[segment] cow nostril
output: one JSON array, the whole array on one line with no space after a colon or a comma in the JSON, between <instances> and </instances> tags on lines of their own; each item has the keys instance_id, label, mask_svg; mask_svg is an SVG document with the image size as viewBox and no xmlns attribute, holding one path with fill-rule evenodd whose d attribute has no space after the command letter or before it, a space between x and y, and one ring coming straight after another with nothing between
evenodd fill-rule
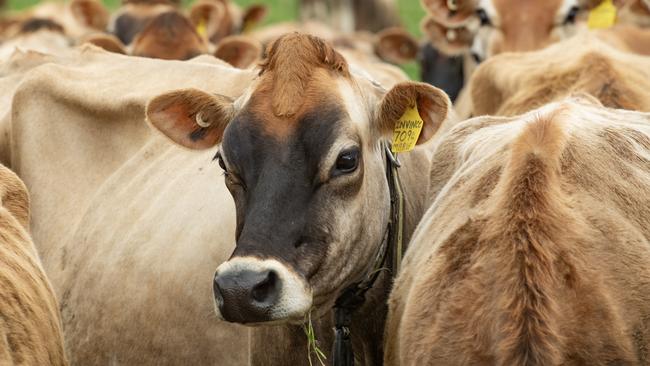
<instances>
[{"instance_id":1,"label":"cow nostril","mask_svg":"<svg viewBox=\"0 0 650 366\"><path fill-rule=\"evenodd\" d=\"M268 271L266 277L260 282L253 287L251 294L254 300L261 303L269 301L277 291L278 276L276 272L271 270L272 271Z\"/></svg>"}]
</instances>

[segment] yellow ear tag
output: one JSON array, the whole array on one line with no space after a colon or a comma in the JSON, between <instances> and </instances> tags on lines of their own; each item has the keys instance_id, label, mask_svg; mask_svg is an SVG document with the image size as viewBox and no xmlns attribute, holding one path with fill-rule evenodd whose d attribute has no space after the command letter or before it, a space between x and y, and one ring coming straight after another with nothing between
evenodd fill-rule
<instances>
[{"instance_id":1,"label":"yellow ear tag","mask_svg":"<svg viewBox=\"0 0 650 366\"><path fill-rule=\"evenodd\" d=\"M207 32L207 28L206 21L205 19L201 19L199 23L196 27L196 30L198 34L202 37L205 37Z\"/></svg>"},{"instance_id":2,"label":"yellow ear tag","mask_svg":"<svg viewBox=\"0 0 650 366\"><path fill-rule=\"evenodd\" d=\"M423 126L424 122L420 116L416 104L414 106L407 108L405 112L396 123L393 135L392 146L392 153L406 152L411 150L415 147Z\"/></svg>"},{"instance_id":3,"label":"yellow ear tag","mask_svg":"<svg viewBox=\"0 0 650 366\"><path fill-rule=\"evenodd\" d=\"M617 9L612 0L603 0L602 3L590 11L588 19L588 29L603 29L612 27L616 21L616 17Z\"/></svg>"},{"instance_id":4,"label":"yellow ear tag","mask_svg":"<svg viewBox=\"0 0 650 366\"><path fill-rule=\"evenodd\" d=\"M244 24L242 28L242 33L248 33L252 31L257 25L258 22L254 20L247 20Z\"/></svg>"}]
</instances>

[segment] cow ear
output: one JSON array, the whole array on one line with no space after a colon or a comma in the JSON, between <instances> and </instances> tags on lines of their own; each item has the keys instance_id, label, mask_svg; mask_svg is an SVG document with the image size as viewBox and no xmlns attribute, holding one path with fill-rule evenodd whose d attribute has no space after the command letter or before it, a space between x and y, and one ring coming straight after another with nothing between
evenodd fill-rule
<instances>
[{"instance_id":1,"label":"cow ear","mask_svg":"<svg viewBox=\"0 0 650 366\"><path fill-rule=\"evenodd\" d=\"M441 90L426 83L414 82L403 82L396 85L385 95L380 103L379 110L377 116L377 127L381 134L387 136L392 134L399 119L404 115L408 108L416 106L420 116L424 123L418 139L417 144L424 143L433 137L450 114L450 109L451 103L448 96Z\"/></svg>"},{"instance_id":2,"label":"cow ear","mask_svg":"<svg viewBox=\"0 0 650 366\"><path fill-rule=\"evenodd\" d=\"M243 27L241 32L246 33L250 31L262 22L266 16L268 12L268 8L264 5L260 4L253 4L246 8L243 15L242 20Z\"/></svg>"},{"instance_id":3,"label":"cow ear","mask_svg":"<svg viewBox=\"0 0 650 366\"><path fill-rule=\"evenodd\" d=\"M436 21L430 17L426 17L422 20L421 26L423 33L427 35L433 46L438 50L447 55L452 56L461 55L470 50L473 41L474 35L469 28L464 26L454 27L449 27Z\"/></svg>"},{"instance_id":4,"label":"cow ear","mask_svg":"<svg viewBox=\"0 0 650 366\"><path fill-rule=\"evenodd\" d=\"M402 29L397 27L393 27L384 30L379 33L377 37L377 42L375 46L375 51L379 57L385 61L397 64L405 63L413 60L416 58L418 51L418 43L409 33Z\"/></svg>"},{"instance_id":5,"label":"cow ear","mask_svg":"<svg viewBox=\"0 0 650 366\"><path fill-rule=\"evenodd\" d=\"M443 24L447 27L457 27L466 24L475 13L478 5L478 0L421 0L421 4L427 11L427 13L439 23Z\"/></svg>"},{"instance_id":6,"label":"cow ear","mask_svg":"<svg viewBox=\"0 0 650 366\"><path fill-rule=\"evenodd\" d=\"M214 56L229 63L236 68L245 69L252 65L261 58L262 52L262 46L258 41L246 36L231 36L223 38L218 44Z\"/></svg>"},{"instance_id":7,"label":"cow ear","mask_svg":"<svg viewBox=\"0 0 650 366\"><path fill-rule=\"evenodd\" d=\"M103 31L107 28L110 14L109 13L102 3L95 0L73 0L70 4L70 9L75 19L81 24L88 27Z\"/></svg>"},{"instance_id":8,"label":"cow ear","mask_svg":"<svg viewBox=\"0 0 650 366\"><path fill-rule=\"evenodd\" d=\"M149 101L146 108L147 119L152 126L164 134L176 143L187 148L199 150L209 148L219 143L223 137L223 133L227 125L234 116L234 108L231 98L219 95L214 95L195 89L183 89L166 93L156 97Z\"/></svg>"},{"instance_id":9,"label":"cow ear","mask_svg":"<svg viewBox=\"0 0 650 366\"><path fill-rule=\"evenodd\" d=\"M109 52L121 54L127 54L126 48L122 42L118 38L114 36L109 34L92 34L82 39L80 43L85 44L92 44L105 50Z\"/></svg>"}]
</instances>

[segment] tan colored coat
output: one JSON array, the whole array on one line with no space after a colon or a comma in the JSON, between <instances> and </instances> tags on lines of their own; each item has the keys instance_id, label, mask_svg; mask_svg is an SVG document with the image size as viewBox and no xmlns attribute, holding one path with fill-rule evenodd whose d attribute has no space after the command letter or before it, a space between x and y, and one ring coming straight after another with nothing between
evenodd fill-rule
<instances>
[{"instance_id":1,"label":"tan colored coat","mask_svg":"<svg viewBox=\"0 0 650 366\"><path fill-rule=\"evenodd\" d=\"M0 364L8 366L13 365L41 365L62 366L67 365L63 344L60 315L56 299L41 264L28 232L29 228L29 198L26 188L17 176L4 166L0 166L0 196L2 203L0 210Z\"/></svg>"},{"instance_id":2,"label":"tan colored coat","mask_svg":"<svg viewBox=\"0 0 650 366\"><path fill-rule=\"evenodd\" d=\"M454 127L442 140L433 159L429 194L433 202L413 237L390 300L386 365L416 365L645 365L649 364L650 330L650 170L650 114L607 109L582 99L551 104L520 116L509 118L484 117L468 120Z\"/></svg>"},{"instance_id":3,"label":"tan colored coat","mask_svg":"<svg viewBox=\"0 0 650 366\"><path fill-rule=\"evenodd\" d=\"M593 95L607 107L646 111L650 111L650 58L628 53L626 38L610 32L606 32L600 35L588 34L578 36L540 51L528 53L497 55L479 66L470 81L470 86L473 108L473 115L516 115L566 97L575 93L587 93Z\"/></svg>"},{"instance_id":4,"label":"tan colored coat","mask_svg":"<svg viewBox=\"0 0 650 366\"><path fill-rule=\"evenodd\" d=\"M167 61L119 56L90 46L78 50L74 61L64 65L50 63L34 68L24 78L13 98L10 124L12 168L23 178L33 196L32 229L47 272L61 301L67 346L71 363L81 365L104 365L113 362L130 365L213 364L237 365L247 361L248 332L216 320L212 308L211 281L213 270L230 254L235 238L231 199L223 187L211 157L184 152L154 136L144 121L144 103L153 96L178 87L194 87L236 96L247 86L254 75L252 71L240 71L202 57L190 62ZM199 168L211 176L210 186L183 185L188 175L200 174ZM176 199L187 194L196 195L193 208ZM195 230L193 223L206 219L211 224L197 225L202 230Z\"/></svg>"}]
</instances>

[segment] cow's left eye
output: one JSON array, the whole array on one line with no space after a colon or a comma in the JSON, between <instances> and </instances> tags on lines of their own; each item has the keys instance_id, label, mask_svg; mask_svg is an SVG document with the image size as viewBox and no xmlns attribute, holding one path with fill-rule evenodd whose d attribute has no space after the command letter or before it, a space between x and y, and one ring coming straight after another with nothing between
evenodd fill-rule
<instances>
[{"instance_id":1,"label":"cow's left eye","mask_svg":"<svg viewBox=\"0 0 650 366\"><path fill-rule=\"evenodd\" d=\"M580 10L578 6L573 6L569 11L566 16L564 22L565 26L567 24L574 24L579 11Z\"/></svg>"},{"instance_id":2,"label":"cow's left eye","mask_svg":"<svg viewBox=\"0 0 650 366\"><path fill-rule=\"evenodd\" d=\"M359 155L359 151L356 147L351 149L345 150L338 155L336 162L334 175L347 174L355 171L358 166Z\"/></svg>"}]
</instances>

